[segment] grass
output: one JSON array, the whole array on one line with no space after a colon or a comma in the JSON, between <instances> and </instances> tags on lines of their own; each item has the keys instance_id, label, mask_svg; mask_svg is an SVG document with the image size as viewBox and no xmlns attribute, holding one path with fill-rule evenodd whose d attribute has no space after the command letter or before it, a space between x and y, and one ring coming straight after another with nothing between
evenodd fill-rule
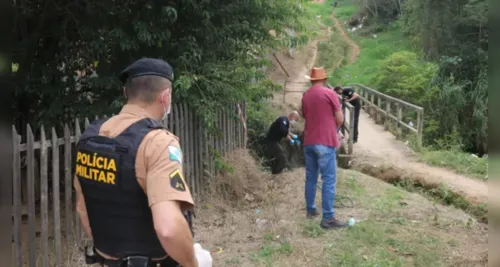
<instances>
[{"instance_id":1,"label":"grass","mask_svg":"<svg viewBox=\"0 0 500 267\"><path fill-rule=\"evenodd\" d=\"M445 167L454 170L459 173L472 177L484 180L488 179L488 158L481 158L473 156L470 154L459 151L447 150L428 150L424 149L420 154L421 160L431 165L436 166Z\"/></svg>"},{"instance_id":2,"label":"grass","mask_svg":"<svg viewBox=\"0 0 500 267\"><path fill-rule=\"evenodd\" d=\"M334 1L333 0L329 0L320 4L311 2L307 2L305 5L306 14L311 18L316 19L317 16L320 16L320 22L325 25L331 25L332 23L330 16L333 9L332 5Z\"/></svg>"},{"instance_id":3,"label":"grass","mask_svg":"<svg viewBox=\"0 0 500 267\"><path fill-rule=\"evenodd\" d=\"M395 186L354 171L339 169L337 177L337 193L340 197L353 199L354 207L336 209L337 218L344 220L352 216L358 221L354 227L338 230L324 230L319 226L320 218L312 220L305 218L303 194L303 182L304 170L300 168L273 178L274 182L266 181L265 174L259 174L260 170L248 163L238 166L238 156L230 155L229 161L237 173L250 173L254 184L269 184L258 188L259 192L244 191L249 194L263 196L261 201L240 201L238 205L227 203L216 201L220 194L204 199L214 204L211 208L202 208L197 211L197 237L205 248L213 251L214 266L346 266L459 266L465 260L479 261L483 259L481 253L487 250L487 231L482 231L482 225L477 223L466 214L452 207L437 204L420 195L409 192L403 185ZM321 209L321 182L318 187L317 204ZM256 224L256 219L264 219L268 222L263 227Z\"/></svg>"}]
</instances>

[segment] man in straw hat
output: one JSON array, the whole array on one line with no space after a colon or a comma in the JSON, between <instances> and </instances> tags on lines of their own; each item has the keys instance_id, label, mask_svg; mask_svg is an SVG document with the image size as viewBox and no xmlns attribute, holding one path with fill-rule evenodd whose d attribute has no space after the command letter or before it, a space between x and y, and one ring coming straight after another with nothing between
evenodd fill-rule
<instances>
[{"instance_id":1,"label":"man in straw hat","mask_svg":"<svg viewBox=\"0 0 500 267\"><path fill-rule=\"evenodd\" d=\"M302 115L305 121L304 138L304 144L306 171L305 196L306 200L307 215L308 219L319 215L316 209L315 199L318 176L321 171L323 183L322 188L322 216L321 227L325 229L346 227L346 224L339 221L335 218L334 209L334 203L336 191L336 149L339 145L339 140L337 136L337 129L343 122L343 116L339 99L336 93L327 88L325 84L327 77L324 69L319 67L313 67L309 78L313 86L304 93L302 100Z\"/></svg>"}]
</instances>

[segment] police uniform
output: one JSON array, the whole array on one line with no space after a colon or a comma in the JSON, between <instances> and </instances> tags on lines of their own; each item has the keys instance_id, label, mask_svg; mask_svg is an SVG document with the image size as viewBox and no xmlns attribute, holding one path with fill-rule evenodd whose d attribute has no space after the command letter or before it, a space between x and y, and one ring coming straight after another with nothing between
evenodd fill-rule
<instances>
[{"instance_id":1,"label":"police uniform","mask_svg":"<svg viewBox=\"0 0 500 267\"><path fill-rule=\"evenodd\" d=\"M358 131L359 125L359 119L361 107L360 100L361 99L357 98L349 102L354 108L354 121L353 128L354 126L353 141L357 142L359 134L359 129ZM347 88L343 88L342 97L345 101L353 97L355 93L354 89L349 87L345 87Z\"/></svg>"},{"instance_id":2,"label":"police uniform","mask_svg":"<svg viewBox=\"0 0 500 267\"><path fill-rule=\"evenodd\" d=\"M96 263L109 266L120 266L122 260L129 258L131 262L135 261L140 262L139 266L156 266L161 262L161 266L179 266L174 260L168 257L155 232L150 206L163 201L180 201L183 211L190 211L194 206L192 196L183 176L182 155L178 138L166 130L143 109L138 106L126 104L119 114L108 119L98 120L89 125L77 144L75 188L78 196L85 202L79 200L78 211L84 218L87 214L94 243ZM129 78L145 75L159 75L173 80L173 72L170 66L165 62L153 59L144 59L135 62L120 75L122 82ZM142 265L141 259L148 260L148 264ZM88 263L92 263L92 257L88 256ZM189 219L187 212L185 217Z\"/></svg>"},{"instance_id":3,"label":"police uniform","mask_svg":"<svg viewBox=\"0 0 500 267\"><path fill-rule=\"evenodd\" d=\"M289 134L290 122L287 116L280 116L272 123L269 129L265 138L265 142L266 146L265 155L269 162L267 163L270 165L272 174L279 174L285 169L286 165L286 158L283 150L279 143L284 138Z\"/></svg>"}]
</instances>

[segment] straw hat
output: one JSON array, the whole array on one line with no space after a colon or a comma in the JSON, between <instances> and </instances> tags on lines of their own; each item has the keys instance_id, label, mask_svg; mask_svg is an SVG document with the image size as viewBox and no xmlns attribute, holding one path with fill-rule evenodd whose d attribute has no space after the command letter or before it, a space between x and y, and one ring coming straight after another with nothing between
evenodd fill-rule
<instances>
[{"instance_id":1,"label":"straw hat","mask_svg":"<svg viewBox=\"0 0 500 267\"><path fill-rule=\"evenodd\" d=\"M325 71L323 67L313 67L310 74L309 78L311 81L324 80L328 78Z\"/></svg>"}]
</instances>

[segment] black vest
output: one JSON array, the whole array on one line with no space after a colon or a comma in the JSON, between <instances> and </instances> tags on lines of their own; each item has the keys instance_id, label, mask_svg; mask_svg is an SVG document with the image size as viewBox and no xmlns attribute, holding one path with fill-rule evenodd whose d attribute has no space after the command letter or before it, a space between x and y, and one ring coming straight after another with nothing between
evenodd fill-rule
<instances>
[{"instance_id":1,"label":"black vest","mask_svg":"<svg viewBox=\"0 0 500 267\"><path fill-rule=\"evenodd\" d=\"M76 175L80 182L84 196L95 248L109 255L120 258L124 258L128 256L147 256L153 258L160 258L167 255L155 233L151 212L146 195L138 183L135 170L135 165L137 150L143 139L151 130L163 128L157 122L150 119L143 119L131 125L119 135L114 138L99 136L100 127L106 121L104 119L95 121L89 125L81 137L77 145L76 168Z\"/></svg>"}]
</instances>

